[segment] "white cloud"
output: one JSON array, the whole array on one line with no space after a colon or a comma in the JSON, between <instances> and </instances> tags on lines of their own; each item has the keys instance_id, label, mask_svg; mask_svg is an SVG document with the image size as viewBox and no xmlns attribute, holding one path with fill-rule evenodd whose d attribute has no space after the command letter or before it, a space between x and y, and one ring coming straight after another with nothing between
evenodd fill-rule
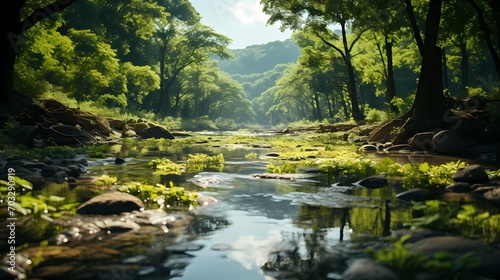
<instances>
[{"instance_id":1,"label":"white cloud","mask_svg":"<svg viewBox=\"0 0 500 280\"><path fill-rule=\"evenodd\" d=\"M262 12L262 6L259 0L245 0L238 3L234 6L229 9L231 13L238 21L244 25L250 26L256 24L262 23L266 23L269 17L269 16Z\"/></svg>"}]
</instances>

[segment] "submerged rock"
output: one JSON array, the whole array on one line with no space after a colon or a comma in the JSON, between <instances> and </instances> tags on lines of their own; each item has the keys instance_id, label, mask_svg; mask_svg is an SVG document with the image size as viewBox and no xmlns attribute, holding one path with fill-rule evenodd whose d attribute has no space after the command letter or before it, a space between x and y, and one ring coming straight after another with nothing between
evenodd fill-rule
<instances>
[{"instance_id":1,"label":"submerged rock","mask_svg":"<svg viewBox=\"0 0 500 280\"><path fill-rule=\"evenodd\" d=\"M353 262L342 275L342 280L396 280L400 279L393 271L379 264L372 260L368 259L358 259Z\"/></svg>"},{"instance_id":2,"label":"submerged rock","mask_svg":"<svg viewBox=\"0 0 500 280\"><path fill-rule=\"evenodd\" d=\"M396 198L400 199L404 201L410 202L414 201L415 202L424 202L425 200L425 195L422 189L418 188L416 188L411 190L410 190L400 193L396 195Z\"/></svg>"},{"instance_id":3,"label":"submerged rock","mask_svg":"<svg viewBox=\"0 0 500 280\"><path fill-rule=\"evenodd\" d=\"M442 252L448 252L453 254L456 260L466 254L472 254L473 257L477 257L479 262L478 265L473 267L471 271L476 277L485 277L489 279L498 279L498 275L500 275L500 250L487 246L480 242L460 237L452 236L441 236L437 237L431 237L423 239L415 243L414 244L413 250L427 256L433 256L437 253Z\"/></svg>"},{"instance_id":4,"label":"submerged rock","mask_svg":"<svg viewBox=\"0 0 500 280\"><path fill-rule=\"evenodd\" d=\"M383 175L374 175L358 181L352 184L356 186L361 186L365 188L371 189L375 189L384 187L389 185L387 177Z\"/></svg>"},{"instance_id":5,"label":"submerged rock","mask_svg":"<svg viewBox=\"0 0 500 280\"><path fill-rule=\"evenodd\" d=\"M98 196L92 198L81 205L77 209L77 214L96 215L108 215L119 214L125 212L131 212L137 210L141 210L145 207L142 201L138 198L134 196L129 194L116 191L102 194Z\"/></svg>"}]
</instances>

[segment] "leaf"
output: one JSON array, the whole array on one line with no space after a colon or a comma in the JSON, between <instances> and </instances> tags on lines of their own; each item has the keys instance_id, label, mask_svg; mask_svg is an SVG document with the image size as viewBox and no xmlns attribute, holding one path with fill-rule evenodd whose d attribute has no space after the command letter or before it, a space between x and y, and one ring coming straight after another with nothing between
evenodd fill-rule
<instances>
[{"instance_id":1,"label":"leaf","mask_svg":"<svg viewBox=\"0 0 500 280\"><path fill-rule=\"evenodd\" d=\"M423 163L419 165L419 169L422 173L426 173L430 168L428 163L426 162Z\"/></svg>"},{"instance_id":2,"label":"leaf","mask_svg":"<svg viewBox=\"0 0 500 280\"><path fill-rule=\"evenodd\" d=\"M32 190L33 186L32 183L24 179L17 177L15 177L15 181L16 185L18 185L28 190Z\"/></svg>"}]
</instances>

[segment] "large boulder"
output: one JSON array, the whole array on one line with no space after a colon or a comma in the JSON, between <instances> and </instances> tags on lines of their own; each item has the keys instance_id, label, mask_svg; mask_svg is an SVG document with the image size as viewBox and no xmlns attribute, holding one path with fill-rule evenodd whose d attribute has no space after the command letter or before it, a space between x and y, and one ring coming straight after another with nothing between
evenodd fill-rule
<instances>
[{"instance_id":1,"label":"large boulder","mask_svg":"<svg viewBox=\"0 0 500 280\"><path fill-rule=\"evenodd\" d=\"M162 127L158 126L152 126L141 131L140 135L142 139L147 139L151 138L162 139L160 138L169 139L175 139L175 137L166 129Z\"/></svg>"},{"instance_id":2,"label":"large boulder","mask_svg":"<svg viewBox=\"0 0 500 280\"><path fill-rule=\"evenodd\" d=\"M423 132L415 135L409 140L408 144L414 149L422 151L427 151L431 150L433 146L432 144L432 140L434 136L434 132Z\"/></svg>"},{"instance_id":3,"label":"large boulder","mask_svg":"<svg viewBox=\"0 0 500 280\"><path fill-rule=\"evenodd\" d=\"M460 169L453 175L452 179L457 182L478 183L483 183L489 181L489 179L488 175L484 169L484 168L479 165L475 164L474 165L470 165Z\"/></svg>"},{"instance_id":4,"label":"large boulder","mask_svg":"<svg viewBox=\"0 0 500 280\"><path fill-rule=\"evenodd\" d=\"M117 192L110 192L102 194L92 198L79 206L77 209L77 214L96 215L109 215L120 214L124 212L130 212L144 209L144 205L142 201L138 198L134 196L129 194L115 191Z\"/></svg>"},{"instance_id":5,"label":"large boulder","mask_svg":"<svg viewBox=\"0 0 500 280\"><path fill-rule=\"evenodd\" d=\"M436 153L440 154L457 155L461 155L463 154L468 150L462 139L458 135L457 133L452 130L444 130L435 134L432 139L432 150Z\"/></svg>"}]
</instances>

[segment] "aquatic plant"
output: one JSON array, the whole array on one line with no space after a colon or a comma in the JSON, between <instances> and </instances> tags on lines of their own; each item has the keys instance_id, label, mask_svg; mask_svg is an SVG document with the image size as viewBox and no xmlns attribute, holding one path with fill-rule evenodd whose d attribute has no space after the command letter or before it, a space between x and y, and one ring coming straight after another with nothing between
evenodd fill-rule
<instances>
[{"instance_id":1,"label":"aquatic plant","mask_svg":"<svg viewBox=\"0 0 500 280\"><path fill-rule=\"evenodd\" d=\"M416 228L421 227L444 231L456 234L468 238L477 238L489 244L500 241L500 214L496 214L492 215L488 212L480 212L475 206L467 204L458 209L450 207L445 202L434 200L429 200L425 202L414 203L413 208L414 210L422 212L421 216L413 218L407 225Z\"/></svg>"},{"instance_id":2,"label":"aquatic plant","mask_svg":"<svg viewBox=\"0 0 500 280\"><path fill-rule=\"evenodd\" d=\"M206 168L222 168L224 164L225 160L223 154L220 154L212 156L205 154L201 153L197 153L195 154L188 154L187 165L187 169L196 170L202 170Z\"/></svg>"},{"instance_id":3,"label":"aquatic plant","mask_svg":"<svg viewBox=\"0 0 500 280\"><path fill-rule=\"evenodd\" d=\"M302 168L309 167L313 167L317 166L317 163L313 160L302 160L300 161L295 162L285 161L275 161L267 165L267 172L272 173L284 174L288 174L297 173L297 169Z\"/></svg>"},{"instance_id":4,"label":"aquatic plant","mask_svg":"<svg viewBox=\"0 0 500 280\"><path fill-rule=\"evenodd\" d=\"M49 220L52 218L56 218L60 217L64 214L75 214L76 210L77 204L73 203L65 204L61 204L66 198L53 195L48 196L40 195L41 194L35 195L32 192L32 184L28 181L13 175L12 180L13 184L3 180L0 180L0 201L5 201L8 208L7 210L11 216L14 213L24 215L31 215L36 219L41 218Z\"/></svg>"},{"instance_id":5,"label":"aquatic plant","mask_svg":"<svg viewBox=\"0 0 500 280\"><path fill-rule=\"evenodd\" d=\"M183 187L174 186L171 181L168 186L161 184L152 185L138 182L129 182L117 188L120 191L125 192L133 195L141 199L146 203L155 202L151 206L158 205L156 206L162 209L167 209L173 207L183 207L187 206L191 207L196 205L197 201L197 193L186 191Z\"/></svg>"},{"instance_id":6,"label":"aquatic plant","mask_svg":"<svg viewBox=\"0 0 500 280\"><path fill-rule=\"evenodd\" d=\"M96 179L96 186L101 187L106 186L110 186L115 184L118 180L118 178L113 176L110 176L106 174L104 174Z\"/></svg>"},{"instance_id":7,"label":"aquatic plant","mask_svg":"<svg viewBox=\"0 0 500 280\"><path fill-rule=\"evenodd\" d=\"M178 164L166 158L160 158L152 160L148 163L148 164L151 168L155 170L155 174L165 175L172 174L181 175L186 169L186 165L184 164Z\"/></svg>"}]
</instances>

